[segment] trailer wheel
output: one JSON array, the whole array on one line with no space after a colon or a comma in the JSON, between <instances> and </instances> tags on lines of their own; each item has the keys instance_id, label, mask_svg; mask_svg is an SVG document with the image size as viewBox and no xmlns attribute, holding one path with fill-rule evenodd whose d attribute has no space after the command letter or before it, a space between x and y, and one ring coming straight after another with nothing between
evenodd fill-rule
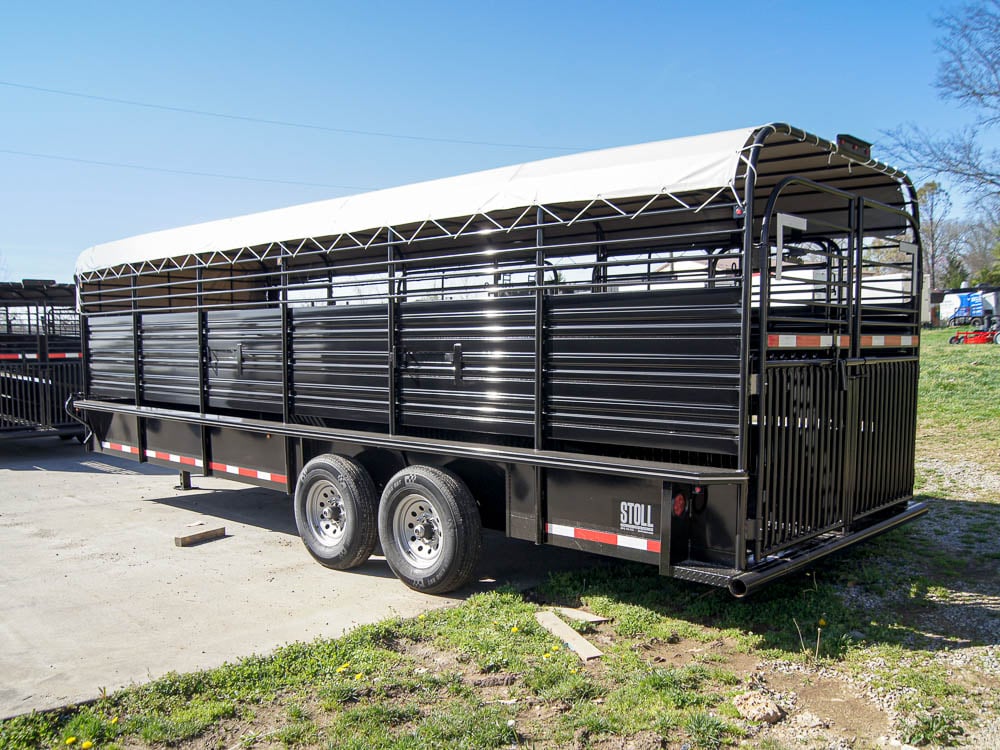
<instances>
[{"instance_id":1,"label":"trailer wheel","mask_svg":"<svg viewBox=\"0 0 1000 750\"><path fill-rule=\"evenodd\" d=\"M358 566L370 557L377 541L377 494L370 476L360 465L350 459L325 453L314 458L304 466L299 476L294 497L294 510L296 523L301 539L312 556L325 567L344 570Z\"/></svg>"},{"instance_id":2,"label":"trailer wheel","mask_svg":"<svg viewBox=\"0 0 1000 750\"><path fill-rule=\"evenodd\" d=\"M411 466L399 472L390 479L383 493L379 509L379 534L384 554L390 567L400 580L412 589L427 593L445 593L458 588L468 581L478 561L481 549L481 521L477 505L465 484L453 472L425 466Z\"/></svg>"}]
</instances>

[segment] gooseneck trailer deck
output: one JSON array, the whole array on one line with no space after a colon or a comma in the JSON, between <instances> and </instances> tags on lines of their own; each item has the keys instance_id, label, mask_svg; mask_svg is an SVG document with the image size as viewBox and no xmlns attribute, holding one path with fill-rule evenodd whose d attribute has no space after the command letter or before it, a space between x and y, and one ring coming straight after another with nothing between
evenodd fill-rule
<instances>
[{"instance_id":1,"label":"gooseneck trailer deck","mask_svg":"<svg viewBox=\"0 0 1000 750\"><path fill-rule=\"evenodd\" d=\"M845 136L832 143L782 123L564 157L146 235L89 249L77 266L86 368L85 390L74 406L90 428L89 448L287 491L306 547L322 564L345 570L366 560L379 539L390 567L409 586L433 593L464 584L478 558L483 526L523 540L581 549L656 565L663 574L728 587L736 595L922 513L912 501L921 260L915 191L905 174L871 159L867 144Z\"/></svg>"},{"instance_id":2,"label":"gooseneck trailer deck","mask_svg":"<svg viewBox=\"0 0 1000 750\"><path fill-rule=\"evenodd\" d=\"M41 280L0 283L0 439L53 436L82 438L84 431L79 423L67 415L65 407L68 398L79 391L82 381L79 319L76 313L75 289L73 285Z\"/></svg>"}]
</instances>

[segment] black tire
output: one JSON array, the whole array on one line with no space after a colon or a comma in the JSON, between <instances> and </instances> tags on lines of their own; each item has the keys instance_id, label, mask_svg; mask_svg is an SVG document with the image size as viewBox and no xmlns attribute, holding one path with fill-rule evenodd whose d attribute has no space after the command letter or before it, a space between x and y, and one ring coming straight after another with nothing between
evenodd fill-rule
<instances>
[{"instance_id":1,"label":"black tire","mask_svg":"<svg viewBox=\"0 0 1000 750\"><path fill-rule=\"evenodd\" d=\"M1000 331L998 331L994 334L993 341L995 344L1000 345Z\"/></svg>"},{"instance_id":2,"label":"black tire","mask_svg":"<svg viewBox=\"0 0 1000 750\"><path fill-rule=\"evenodd\" d=\"M363 564L371 555L377 541L377 523L378 507L377 494L371 478L365 470L353 460L325 453L314 458L305 465L299 475L294 497L295 520L301 539L312 556L324 566L342 571Z\"/></svg>"},{"instance_id":3,"label":"black tire","mask_svg":"<svg viewBox=\"0 0 1000 750\"><path fill-rule=\"evenodd\" d=\"M961 340L959 336L956 335L949 338L948 343L951 344L958 344Z\"/></svg>"},{"instance_id":4,"label":"black tire","mask_svg":"<svg viewBox=\"0 0 1000 750\"><path fill-rule=\"evenodd\" d=\"M384 555L391 569L404 584L415 590L432 594L446 593L461 587L470 579L480 556L482 544L482 526L477 504L465 484L450 471L424 466L411 466L394 475L384 489L379 508L379 535Z\"/></svg>"},{"instance_id":5,"label":"black tire","mask_svg":"<svg viewBox=\"0 0 1000 750\"><path fill-rule=\"evenodd\" d=\"M971 326L974 328L980 328L983 324L983 318L976 317L971 319Z\"/></svg>"}]
</instances>

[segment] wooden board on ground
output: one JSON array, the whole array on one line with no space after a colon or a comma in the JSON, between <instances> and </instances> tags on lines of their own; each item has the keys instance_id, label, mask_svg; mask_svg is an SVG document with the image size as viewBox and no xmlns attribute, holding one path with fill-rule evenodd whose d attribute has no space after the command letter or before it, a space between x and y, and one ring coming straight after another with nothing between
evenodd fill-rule
<instances>
[{"instance_id":1,"label":"wooden board on ground","mask_svg":"<svg viewBox=\"0 0 1000 750\"><path fill-rule=\"evenodd\" d=\"M564 607L553 607L554 610L565 617L575 620L595 624L608 622L609 618L604 617L579 609Z\"/></svg>"},{"instance_id":2,"label":"wooden board on ground","mask_svg":"<svg viewBox=\"0 0 1000 750\"><path fill-rule=\"evenodd\" d=\"M186 547L191 546L216 539L226 537L225 527L219 527L181 536L175 536L175 545L179 547Z\"/></svg>"},{"instance_id":3,"label":"wooden board on ground","mask_svg":"<svg viewBox=\"0 0 1000 750\"><path fill-rule=\"evenodd\" d=\"M602 652L575 631L552 611L541 611L536 613L535 617L539 624L559 639L578 655L582 661L586 661L603 656Z\"/></svg>"}]
</instances>

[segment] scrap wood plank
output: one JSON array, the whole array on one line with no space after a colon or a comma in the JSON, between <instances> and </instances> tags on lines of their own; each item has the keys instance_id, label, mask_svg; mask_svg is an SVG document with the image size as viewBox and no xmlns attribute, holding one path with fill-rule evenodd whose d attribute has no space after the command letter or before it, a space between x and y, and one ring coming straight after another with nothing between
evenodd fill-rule
<instances>
[{"instance_id":1,"label":"scrap wood plank","mask_svg":"<svg viewBox=\"0 0 1000 750\"><path fill-rule=\"evenodd\" d=\"M558 617L554 612L548 611L536 612L535 617L539 624L563 642L580 657L583 662L595 658L599 658L604 654Z\"/></svg>"},{"instance_id":2,"label":"scrap wood plank","mask_svg":"<svg viewBox=\"0 0 1000 750\"><path fill-rule=\"evenodd\" d=\"M225 527L220 527L181 536L176 536L174 540L177 547L186 547L191 546L216 539L226 537Z\"/></svg>"},{"instance_id":3,"label":"scrap wood plank","mask_svg":"<svg viewBox=\"0 0 1000 750\"><path fill-rule=\"evenodd\" d=\"M608 622L609 618L603 617L580 609L564 607L554 607L553 609L562 615L570 619L595 624Z\"/></svg>"}]
</instances>

